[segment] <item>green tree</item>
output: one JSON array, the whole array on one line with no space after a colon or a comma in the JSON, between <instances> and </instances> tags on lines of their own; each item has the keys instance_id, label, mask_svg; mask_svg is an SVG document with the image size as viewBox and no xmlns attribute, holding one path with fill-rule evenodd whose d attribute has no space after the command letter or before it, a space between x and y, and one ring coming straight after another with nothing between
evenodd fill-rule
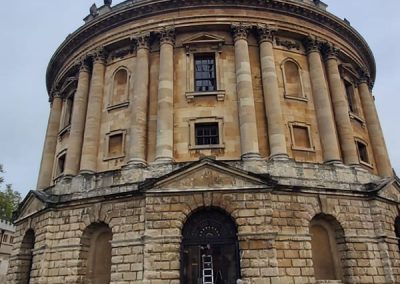
<instances>
[{"instance_id":1,"label":"green tree","mask_svg":"<svg viewBox=\"0 0 400 284\"><path fill-rule=\"evenodd\" d=\"M21 196L20 193L12 189L12 185L11 184L7 184L6 183L4 191L0 188L0 219L10 221L12 220L12 212L17 209L17 207L21 200ZM0 186L4 183L4 177L0 176ZM4 173L3 167L0 163L0 174Z\"/></svg>"}]
</instances>

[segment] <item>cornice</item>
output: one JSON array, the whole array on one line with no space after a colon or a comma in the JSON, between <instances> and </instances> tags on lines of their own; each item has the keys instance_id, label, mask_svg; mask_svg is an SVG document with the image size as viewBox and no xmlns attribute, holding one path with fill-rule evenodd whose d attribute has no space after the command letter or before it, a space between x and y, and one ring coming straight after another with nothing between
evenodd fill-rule
<instances>
[{"instance_id":1,"label":"cornice","mask_svg":"<svg viewBox=\"0 0 400 284\"><path fill-rule=\"evenodd\" d=\"M359 33L353 28L337 17L330 13L308 4L285 0L250 0L246 1L236 0L159 0L147 1L149 0L135 1L128 0L113 7L111 11L97 17L93 20L85 24L69 36L67 38L56 51L51 59L47 69L46 80L48 89L50 91L59 71L67 60L83 45L97 36L126 23L163 13L187 9L203 8L207 7L214 8L221 8L225 7L242 9L246 8L269 11L280 14L287 15L310 22L339 36L347 42L351 44L352 48L357 51L368 68L372 82L375 77L375 61L372 53L368 45Z\"/></svg>"}]
</instances>

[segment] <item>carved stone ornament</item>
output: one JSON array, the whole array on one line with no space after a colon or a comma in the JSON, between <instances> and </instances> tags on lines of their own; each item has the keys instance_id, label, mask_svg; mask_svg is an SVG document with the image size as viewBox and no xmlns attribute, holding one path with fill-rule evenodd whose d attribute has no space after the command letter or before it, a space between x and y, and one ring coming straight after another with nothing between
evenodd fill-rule
<instances>
[{"instance_id":1,"label":"carved stone ornament","mask_svg":"<svg viewBox=\"0 0 400 284\"><path fill-rule=\"evenodd\" d=\"M83 56L77 60L76 65L78 66L79 70L79 72L89 72L88 57L89 56L85 55Z\"/></svg>"},{"instance_id":2,"label":"carved stone ornament","mask_svg":"<svg viewBox=\"0 0 400 284\"><path fill-rule=\"evenodd\" d=\"M275 33L277 32L277 28L268 26L269 25L257 25L257 30L258 38L260 43L265 42L272 42L274 38Z\"/></svg>"},{"instance_id":3,"label":"carved stone ornament","mask_svg":"<svg viewBox=\"0 0 400 284\"><path fill-rule=\"evenodd\" d=\"M104 0L104 5L107 6L111 6L112 4L112 0Z\"/></svg>"},{"instance_id":4,"label":"carved stone ornament","mask_svg":"<svg viewBox=\"0 0 400 284\"><path fill-rule=\"evenodd\" d=\"M300 50L301 47L299 43L295 41L287 40L283 40L279 38L276 38L276 43L279 47L280 46L287 48L289 50L293 49Z\"/></svg>"},{"instance_id":5,"label":"carved stone ornament","mask_svg":"<svg viewBox=\"0 0 400 284\"><path fill-rule=\"evenodd\" d=\"M90 8L90 14L92 17L96 17L98 14L98 10L96 4L94 3Z\"/></svg>"},{"instance_id":6,"label":"carved stone ornament","mask_svg":"<svg viewBox=\"0 0 400 284\"><path fill-rule=\"evenodd\" d=\"M150 39L150 34L148 33L144 34L143 34L136 37L135 38L137 49L149 49Z\"/></svg>"},{"instance_id":7,"label":"carved stone ornament","mask_svg":"<svg viewBox=\"0 0 400 284\"><path fill-rule=\"evenodd\" d=\"M175 29L172 27L165 27L159 31L160 39L160 44L169 44L174 45L175 43Z\"/></svg>"},{"instance_id":8,"label":"carved stone ornament","mask_svg":"<svg viewBox=\"0 0 400 284\"><path fill-rule=\"evenodd\" d=\"M95 49L95 50L91 52L91 56L93 60L93 63L100 63L104 64L106 59L106 52L104 48L103 47L99 47Z\"/></svg>"},{"instance_id":9,"label":"carved stone ornament","mask_svg":"<svg viewBox=\"0 0 400 284\"><path fill-rule=\"evenodd\" d=\"M306 50L307 54L313 52L319 52L321 47L321 42L315 37L313 37L309 36L303 40L303 44Z\"/></svg>"},{"instance_id":10,"label":"carved stone ornament","mask_svg":"<svg viewBox=\"0 0 400 284\"><path fill-rule=\"evenodd\" d=\"M247 40L248 34L251 28L251 25L240 23L236 24L232 24L231 27L234 40L234 41L241 40Z\"/></svg>"},{"instance_id":11,"label":"carved stone ornament","mask_svg":"<svg viewBox=\"0 0 400 284\"><path fill-rule=\"evenodd\" d=\"M323 55L325 59L326 60L334 58L335 60L338 56L340 51L340 49L336 48L334 44L327 42L326 42L321 45L321 50Z\"/></svg>"}]
</instances>

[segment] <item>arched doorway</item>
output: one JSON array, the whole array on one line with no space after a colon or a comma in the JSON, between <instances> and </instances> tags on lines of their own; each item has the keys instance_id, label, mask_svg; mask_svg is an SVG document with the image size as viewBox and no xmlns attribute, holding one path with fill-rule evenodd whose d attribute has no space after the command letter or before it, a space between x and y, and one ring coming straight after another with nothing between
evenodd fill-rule
<instances>
[{"instance_id":1,"label":"arched doorway","mask_svg":"<svg viewBox=\"0 0 400 284\"><path fill-rule=\"evenodd\" d=\"M203 284L207 283L218 284L235 284L236 280L240 278L240 266L236 224L229 215L222 211L214 208L204 208L192 214L188 219L183 228L182 233L183 237L181 249L181 284Z\"/></svg>"},{"instance_id":2,"label":"arched doorway","mask_svg":"<svg viewBox=\"0 0 400 284\"><path fill-rule=\"evenodd\" d=\"M18 283L24 284L26 283L27 284L31 283L30 279L32 270L33 260L33 251L35 243L35 232L31 229L29 229L25 234L23 238L21 246L19 255L18 257L20 258L21 262L18 269L19 269L19 274Z\"/></svg>"}]
</instances>

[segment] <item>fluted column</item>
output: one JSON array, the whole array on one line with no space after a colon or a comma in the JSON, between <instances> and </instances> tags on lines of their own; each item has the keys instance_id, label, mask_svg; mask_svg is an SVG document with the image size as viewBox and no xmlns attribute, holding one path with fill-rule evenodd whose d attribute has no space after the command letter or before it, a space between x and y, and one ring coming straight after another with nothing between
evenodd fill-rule
<instances>
[{"instance_id":1,"label":"fluted column","mask_svg":"<svg viewBox=\"0 0 400 284\"><path fill-rule=\"evenodd\" d=\"M129 164L138 165L146 165L146 152L147 130L148 97L149 95L149 35L142 35L136 39L137 45L136 67L135 68L133 89L132 108L131 106L132 114L129 136L130 134L129 151Z\"/></svg>"},{"instance_id":2,"label":"fluted column","mask_svg":"<svg viewBox=\"0 0 400 284\"><path fill-rule=\"evenodd\" d=\"M329 84L330 88L333 107L336 125L337 127L340 144L342 151L344 163L348 165L355 165L359 164L359 160L355 143L353 130L349 114L349 108L346 96L346 92L340 74L338 66L337 57L338 50L332 44L325 44L323 48L325 59Z\"/></svg>"},{"instance_id":3,"label":"fluted column","mask_svg":"<svg viewBox=\"0 0 400 284\"><path fill-rule=\"evenodd\" d=\"M282 112L275 63L273 47L273 36L274 30L266 26L259 26L258 30L260 49L260 56L262 76L263 90L265 107L268 126L268 136L270 148L270 159L287 159L288 157L285 134L285 127Z\"/></svg>"},{"instance_id":4,"label":"fluted column","mask_svg":"<svg viewBox=\"0 0 400 284\"><path fill-rule=\"evenodd\" d=\"M42 157L39 174L38 178L37 189L43 189L47 187L51 184L52 173L54 162L57 143L57 139L60 122L62 107L62 99L58 92L52 94L52 98L51 107L46 134L43 150Z\"/></svg>"},{"instance_id":5,"label":"fluted column","mask_svg":"<svg viewBox=\"0 0 400 284\"><path fill-rule=\"evenodd\" d=\"M370 91L368 84L368 78L366 74L363 74L358 86L364 114L371 144L375 160L377 170L379 175L387 177L393 176L393 172L389 158L378 116L375 106L374 99Z\"/></svg>"},{"instance_id":6,"label":"fluted column","mask_svg":"<svg viewBox=\"0 0 400 284\"><path fill-rule=\"evenodd\" d=\"M90 86L86 118L82 151L80 170L81 173L94 173L97 169L97 158L100 139L100 133L101 113L104 90L105 66L105 57L103 49L99 49L94 52L93 57L93 68Z\"/></svg>"},{"instance_id":7,"label":"fluted column","mask_svg":"<svg viewBox=\"0 0 400 284\"><path fill-rule=\"evenodd\" d=\"M317 119L319 134L322 146L323 158L325 163L340 163L341 161L333 114L330 99L320 52L320 42L313 38L307 38L304 43L307 50L310 74L314 101Z\"/></svg>"},{"instance_id":8,"label":"fluted column","mask_svg":"<svg viewBox=\"0 0 400 284\"><path fill-rule=\"evenodd\" d=\"M174 33L174 29L165 29L160 32L160 67L159 72L158 95L157 127L156 150L156 156L155 161L159 163L168 163L173 161L173 76L174 70L173 65Z\"/></svg>"},{"instance_id":9,"label":"fluted column","mask_svg":"<svg viewBox=\"0 0 400 284\"><path fill-rule=\"evenodd\" d=\"M67 175L74 175L78 174L80 162L85 123L87 108L88 97L89 87L89 69L86 62L82 61L79 72L79 76L77 89L74 97L70 133L68 141L68 146L66 158L64 174Z\"/></svg>"},{"instance_id":10,"label":"fluted column","mask_svg":"<svg viewBox=\"0 0 400 284\"><path fill-rule=\"evenodd\" d=\"M247 38L249 27L245 25L239 24L237 25L232 25L233 37L234 37L235 55L236 80L237 88L239 115L241 149L242 159L260 159L258 140L256 120L253 89L248 46Z\"/></svg>"}]
</instances>

